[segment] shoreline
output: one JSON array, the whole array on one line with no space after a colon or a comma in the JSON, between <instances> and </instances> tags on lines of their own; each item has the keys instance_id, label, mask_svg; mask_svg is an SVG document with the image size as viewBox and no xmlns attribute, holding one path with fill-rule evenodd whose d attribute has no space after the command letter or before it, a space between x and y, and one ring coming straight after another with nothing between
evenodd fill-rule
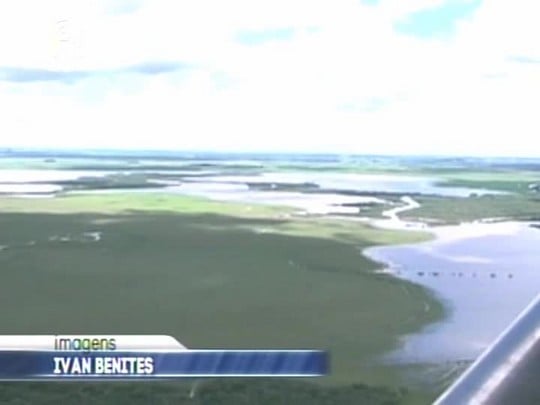
<instances>
[{"instance_id":1,"label":"shoreline","mask_svg":"<svg viewBox=\"0 0 540 405\"><path fill-rule=\"evenodd\" d=\"M405 230L415 232L430 233L431 240L419 242L411 241L396 242L371 239L365 239L373 241L373 245L364 249L357 249L363 256L374 264L366 268L366 272L377 273L381 272L390 273L392 279L397 281L394 285L399 287L398 294L402 291L408 295L412 295L408 300L413 305L412 320L407 322L402 333L395 334L394 344L376 354L377 367L388 370L393 369L392 373L396 372L396 368L392 365L388 366L377 360L401 346L403 339L412 334L422 333L425 328L447 319L448 315L446 302L433 292L433 290L423 284L406 279L395 274L395 270L399 271L399 263L388 263L370 255L370 250L401 245L416 245L424 243L440 243L445 240L458 240L471 235L481 236L496 228L503 233L516 228L505 228L504 223L487 224L477 223L467 223L449 226L430 226L417 227L407 226L408 222L400 220L399 214L409 209L417 208L415 204L409 202L406 206L395 207L392 211L397 219L376 219L367 221L360 218L340 217L334 217L343 222L349 222L350 228L346 231L356 232L362 237L363 227L354 226L354 221L360 221L367 226L376 229L399 232ZM240 213L271 218L278 218L283 213L279 210L268 209L262 206L252 212L244 212L245 207L254 205L249 203L212 202L211 207L214 212L234 216ZM298 235L317 237L316 228L319 219L333 218L333 215L314 216L305 216L292 214L286 217L293 222L313 222ZM198 211L197 202L208 199L198 198L194 199L184 196L176 200L175 208L181 211L187 207L178 204L185 197L190 201L194 200L194 206L187 211ZM120 203L128 204L134 201L128 198L124 200L120 199ZM517 223L520 228L524 222L509 221L513 224ZM373 268L380 265L384 267L382 271ZM464 236L462 231L464 226L468 228ZM236 207L233 209L222 209L226 206ZM206 205L202 204L199 208L206 209ZM379 227L380 221L387 226ZM335 238L331 234L323 237ZM157 198L156 203L164 203ZM141 204L138 198L136 204ZM338 231L342 229L335 227Z\"/></svg>"},{"instance_id":2,"label":"shoreline","mask_svg":"<svg viewBox=\"0 0 540 405\"><path fill-rule=\"evenodd\" d=\"M431 226L425 222L417 221L406 221L401 219L398 214L421 207L421 204L409 196L405 196L400 199L407 205L393 208L389 210L383 211L382 215L388 219L372 218L363 218L362 221L378 229L389 230L409 231L414 232L422 231L430 234L432 239L422 242L414 242L406 245L416 245L425 244L438 245L460 241L464 239L477 238L489 236L508 235L514 234L527 227L539 228L540 224L536 221L522 221L510 218L489 218L466 222L465 221L455 225L435 225ZM394 245L381 244L363 249L362 252L366 257L379 263L386 267L378 272L394 274L393 269L399 269L399 264L386 260L382 260L374 257L370 251L388 246L396 246Z\"/></svg>"},{"instance_id":3,"label":"shoreline","mask_svg":"<svg viewBox=\"0 0 540 405\"><path fill-rule=\"evenodd\" d=\"M467 222L462 222L456 225L444 225L432 226L416 223L412 227L408 221L402 221L397 214L418 207L412 199L406 206L395 208L390 212L386 211L387 216L393 217L389 220L373 220L369 222L372 226L382 229L390 229L416 231L422 231L427 232L431 235L431 239L424 242L402 244L398 247L414 246L423 247L429 252L441 245L450 244L464 240L482 238L492 236L511 236L529 228L539 229L537 221L521 221L504 218L497 218ZM429 296L443 308L437 319L424 325L415 332L400 335L394 348L383 354L381 358L384 363L384 358L405 349L409 339L423 335L438 326L443 327L451 321L456 303L427 282L400 275L403 264L385 257L384 249L394 249L396 245L382 244L362 249L361 254L370 260L379 264L380 268L373 272L380 274L385 274L402 281L414 284L424 289ZM480 259L472 256L462 257L469 261ZM426 308L430 308L429 303L424 303ZM432 364L440 364L436 359ZM399 360L395 365L400 365Z\"/></svg>"},{"instance_id":4,"label":"shoreline","mask_svg":"<svg viewBox=\"0 0 540 405\"><path fill-rule=\"evenodd\" d=\"M475 288L464 283L467 277L467 269L463 265L470 262L473 267L478 263L480 269L487 264L479 274L483 272L489 280L503 279L503 284L515 278L512 270L508 278L503 264L492 264L485 251L496 246L496 239L485 239L493 236L509 240L520 235L532 235L534 241L538 238L530 231L538 230L538 221L520 221L507 219L499 222L483 221L463 222L457 225L436 226L428 229L434 239L423 243L413 243L397 247L404 247L403 258L394 246L377 246L363 249L362 255L382 265L378 273L387 274L398 279L413 283L427 290L432 297L443 306L442 316L437 320L414 332L401 335L398 343L393 350L387 352L381 359L389 364L401 365L428 364L450 364L463 360L465 355L470 362L489 345L492 340L499 334L497 321L489 317L485 319L485 325L472 332L466 328L465 320L470 318L470 309L475 305L462 300L464 294L472 298L476 292L481 294L481 281L474 281ZM439 249L443 245L463 246L460 242L467 244L470 239L472 246L483 246L476 243L483 243L484 249L452 256L457 266L454 274L441 262L443 267L439 268L430 261L432 257L445 258ZM513 319L512 311L521 310L523 304L517 299L499 305L506 323ZM456 346L455 341L450 357L440 357L439 349L430 349L431 341L437 347L449 344L451 335L461 336L461 343ZM421 270L433 271L437 278L430 277L426 278L422 272L414 270L415 263L423 263L417 259L407 259L408 254L425 256L427 265L432 267ZM496 303L495 292L488 297L478 299L484 307L479 313L490 305ZM517 291L519 284L516 278L512 284L503 289L499 281L498 291ZM484 342L484 347L474 348L473 342ZM397 257L402 258L405 267L399 262L391 259ZM477 280L476 272L472 272L472 280ZM519 283L527 283L526 275ZM441 277L448 281L437 281ZM413 248L407 253L409 246ZM464 276L461 280L461 270Z\"/></svg>"},{"instance_id":5,"label":"shoreline","mask_svg":"<svg viewBox=\"0 0 540 405\"><path fill-rule=\"evenodd\" d=\"M76 250L82 267L89 277L84 288L78 283L77 276L67 265L57 267L67 269L62 277L63 291L79 291L82 298L79 302L86 307L84 293L101 286L100 277L91 275L96 263L95 253L100 252L98 264L105 270L112 263L117 264L115 240L124 240L123 235L152 235L145 243L162 253L161 272L166 275L164 290L171 297L185 296L185 302L198 302L201 292L214 291L213 298L196 310L207 326L201 327L201 322L182 312L189 304L176 309L175 300L168 299L166 308L185 320L190 332L177 328L169 331L184 342L191 341L203 346L237 345L241 347L259 341L261 346L275 347L284 346L301 347L306 344L332 348L335 372L324 384L344 385L358 381L374 384L398 386L396 369L371 363L372 357L382 355L394 347L400 335L413 332L432 319L435 312L423 313L423 301L427 301L424 290L404 281L395 282L370 274L377 264L360 256L354 242L337 239L330 231L342 232L344 228L315 218L303 221L290 220L306 226L297 233L301 237L254 236L246 231L253 227L232 227L245 224L246 220L238 222L232 217L224 224L218 215L200 218L189 215L139 213L128 221L107 222L102 226L88 228L88 223L111 218L97 214L81 217L77 212L64 215L35 214L25 215L5 215L4 226L22 230L18 238L24 241L32 229L21 224L41 224L31 235L32 239L49 244L49 236L69 227L70 232L105 232L100 241ZM216 249L219 260L213 255L195 253L203 265L195 266L188 262L182 272L178 272L178 256L191 255L189 243L171 246L176 239L189 241L195 231L195 241L203 240L218 246L237 240L243 242L233 246L251 246L245 260L237 255L229 256L226 249ZM122 245L126 252L133 252L138 261L129 261L130 266L115 266L110 277L112 281L100 293L105 298L96 306L110 308L120 285L125 287L125 275L131 274L135 265L140 276L146 277L150 259L134 250L127 239ZM225 311L223 316L235 325L235 330L224 336L215 336L211 334L216 307ZM140 295L129 294L130 290L145 287L140 283L123 291L138 307L139 319L152 319L153 310L138 299ZM48 325L33 320L37 310L33 307L19 313L29 327L23 333L37 333ZM356 233L359 243L365 238L364 246L373 245L378 232L351 224L345 230ZM131 321L111 323L106 319L97 318L92 327L108 328L121 326L125 332L140 325ZM81 319L68 316L74 311L57 312L57 328L73 328ZM37 264L44 250L24 245L23 259ZM69 262L70 257L59 243L49 251L56 263ZM46 283L57 274L56 266L44 266L37 274L39 283ZM11 292L24 291L16 286L26 278L13 275ZM260 214L273 219L281 212L266 209ZM271 316L261 319L259 308L265 308ZM248 325L252 322L263 330L257 334ZM226 243L222 234L213 229L228 231ZM318 232L320 226L329 228L328 234ZM260 281L264 273L268 276L262 289ZM169 236L171 242L163 244L159 240ZM274 292L279 288L282 293L277 301ZM13 262L13 269L26 264ZM394 325L389 331L380 325ZM207 270L201 275L198 266ZM387 237L393 232L380 232ZM46 309L40 306L37 314ZM238 305L245 309L238 313ZM293 261L284 265L284 259ZM212 290L221 283L219 290Z\"/></svg>"},{"instance_id":6,"label":"shoreline","mask_svg":"<svg viewBox=\"0 0 540 405\"><path fill-rule=\"evenodd\" d=\"M428 244L433 246L452 243L468 239L480 238L488 236L506 236L514 234L529 227L538 229L538 222L532 221L503 220L505 221L485 223L475 221L473 222L463 222L457 225L426 226L420 229L413 229L409 227L392 228L392 229L409 231L413 232L421 230L430 234L432 238L426 241L409 243L398 245L401 246L416 246L424 244ZM373 251L387 247L398 246L389 244L381 244L369 247L362 250L362 254L371 260L375 261L385 267L377 271L381 273L394 274L396 269L399 269L399 263L381 259L373 255ZM389 230L389 227L380 227L378 221L374 221L370 224L379 229Z\"/></svg>"}]
</instances>

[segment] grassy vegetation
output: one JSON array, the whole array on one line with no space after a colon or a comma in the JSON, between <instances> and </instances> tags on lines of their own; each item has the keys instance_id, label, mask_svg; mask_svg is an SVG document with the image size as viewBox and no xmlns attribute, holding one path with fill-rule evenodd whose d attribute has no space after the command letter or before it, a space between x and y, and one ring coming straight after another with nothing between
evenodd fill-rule
<instances>
[{"instance_id":1,"label":"grassy vegetation","mask_svg":"<svg viewBox=\"0 0 540 405\"><path fill-rule=\"evenodd\" d=\"M491 182L521 182L519 181L529 182L539 180L540 176L540 173L536 171L510 170L467 170L431 170L439 175L441 177L450 180L463 181L467 181L479 183L483 182L482 187L486 187Z\"/></svg>"},{"instance_id":2,"label":"grassy vegetation","mask_svg":"<svg viewBox=\"0 0 540 405\"><path fill-rule=\"evenodd\" d=\"M501 191L518 194L529 194L534 192L529 186L532 184L540 183L540 172L512 171L497 171L485 172L479 171L477 172L473 171L471 172L445 172L441 177L446 180L438 185L445 187L460 187L477 188Z\"/></svg>"},{"instance_id":3,"label":"grassy vegetation","mask_svg":"<svg viewBox=\"0 0 540 405\"><path fill-rule=\"evenodd\" d=\"M512 193L527 194L531 193L529 186L532 182L530 181L517 179L515 180L504 180L500 179L492 180L465 180L455 179L439 184L444 187L456 187L477 188L481 188Z\"/></svg>"},{"instance_id":4,"label":"grassy vegetation","mask_svg":"<svg viewBox=\"0 0 540 405\"><path fill-rule=\"evenodd\" d=\"M241 218L264 219L274 219L264 226L256 226L239 221L235 224L226 224L230 228L243 229L258 233L272 233L329 238L346 242L353 242L379 244L388 244L411 243L428 240L429 234L418 232L379 230L366 225L353 222L317 217L297 217L293 208L287 207L215 201L203 198L163 193L126 193L65 195L57 198L46 198L38 200L12 197L0 197L0 213L41 213L64 214L89 213L102 214L116 214L121 215L151 213L206 214L226 215ZM216 225L206 228L219 229Z\"/></svg>"},{"instance_id":5,"label":"grassy vegetation","mask_svg":"<svg viewBox=\"0 0 540 405\"><path fill-rule=\"evenodd\" d=\"M156 189L164 187L166 186L150 181L149 176L142 173L130 173L126 174L113 174L101 177L85 177L74 180L70 180L56 181L55 184L62 186L66 191L81 190L101 190L114 189L118 190L127 189L151 188Z\"/></svg>"},{"instance_id":6,"label":"grassy vegetation","mask_svg":"<svg viewBox=\"0 0 540 405\"><path fill-rule=\"evenodd\" d=\"M322 237L349 243L359 246L365 245L367 243L372 245L402 244L423 242L432 239L432 235L426 232L415 232L395 230L378 229L365 224L340 220L326 219L322 217L318 218L309 218L304 220L299 217L281 224L275 227L275 232L291 235L314 237Z\"/></svg>"},{"instance_id":7,"label":"grassy vegetation","mask_svg":"<svg viewBox=\"0 0 540 405\"><path fill-rule=\"evenodd\" d=\"M336 381L354 381L370 377L370 370L364 362L392 346L397 335L414 330L441 315L439 311L425 313L423 301L432 299L420 288L386 276L369 273L376 265L361 256L352 244L318 238L270 234L257 234L237 226L256 227L272 225L273 221L235 218L213 215L166 215L154 214L108 217L89 215L5 214L0 218L0 241L7 246L0 256L3 280L0 303L17 309L17 317L10 312L0 316L2 333L69 333L166 333L175 336L189 347L249 347L312 347L331 348L335 362L333 377ZM82 241L75 236L89 231L103 231L103 239L98 242ZM72 237L73 241L64 242L48 239L54 236Z\"/></svg>"},{"instance_id":8,"label":"grassy vegetation","mask_svg":"<svg viewBox=\"0 0 540 405\"><path fill-rule=\"evenodd\" d=\"M130 213L138 211L151 212L206 213L215 213L239 216L260 217L265 217L269 215L292 212L291 208L235 203L227 203L196 197L155 192L150 193L140 192L114 192L99 194L76 194L64 195L56 198L30 199L11 197L0 197L0 212L53 213L63 214L84 212L101 213Z\"/></svg>"},{"instance_id":9,"label":"grassy vegetation","mask_svg":"<svg viewBox=\"0 0 540 405\"><path fill-rule=\"evenodd\" d=\"M5 158L0 158L0 169L32 169L65 170L90 171L112 171L119 172L142 171L176 171L180 174L186 171L204 171L209 170L232 171L243 170L247 172L257 170L263 166L259 164L240 163L236 164L225 161L224 162L196 161L185 158L173 159L162 159L112 158L61 158L57 159L49 158Z\"/></svg>"},{"instance_id":10,"label":"grassy vegetation","mask_svg":"<svg viewBox=\"0 0 540 405\"><path fill-rule=\"evenodd\" d=\"M170 193L121 192L117 193L66 195L51 199L0 198L0 244L8 247L0 251L0 306L17 309L0 314L0 333L163 333L173 335L189 347L260 348L328 348L332 355L332 376L315 381L267 380L203 381L194 398L188 398L191 385L185 382L136 384L0 384L0 403L76 403L275 404L415 404L428 403L442 387L433 387L433 391L407 392L403 388L403 370L378 363L378 356L395 346L398 336L416 331L443 315L443 309L424 288L371 271L380 266L359 255L360 249L377 244L413 243L429 239L429 234L375 229L358 222L337 220L319 216L301 217L291 208L239 203L227 203ZM540 217L540 195L528 186L539 181L539 172L520 170L494 170L441 167L409 167L399 163L368 161L360 163L292 164L264 163L263 170L322 171L357 173L389 173L441 178L447 187L466 187L507 191L513 194L467 198L413 196L423 206L399 215L404 219L423 219L443 224L497 217L529 220ZM261 167L212 163L112 161L99 163L74 159L72 161L33 161L34 167L123 170L128 166L134 169L179 171L150 176L154 178L181 179L181 170L200 171L215 170L229 174L255 173ZM69 189L147 187L147 174L133 174L63 182ZM320 192L314 184L252 184L252 189ZM379 217L389 205L364 206L359 216ZM101 232L102 239L96 242L80 237L84 232ZM399 194L372 194L399 204ZM4 167L29 168L15 161L1 163ZM429 303L430 311L425 313L425 303Z\"/></svg>"},{"instance_id":11,"label":"grassy vegetation","mask_svg":"<svg viewBox=\"0 0 540 405\"><path fill-rule=\"evenodd\" d=\"M288 390L288 386L267 397L261 387L261 403L271 403L276 394L283 396L283 403L327 403L332 396L346 403L356 398L371 398L370 403L397 403L405 398L395 392L350 385L359 382L397 387L400 383L396 371L376 363L377 356L395 345L398 336L414 331L442 316L442 308L423 288L371 271L379 266L360 255L358 249L380 243L403 243L427 239L425 234L377 230L361 224L321 218L294 218L289 209L255 205L229 204L182 196L134 193L130 194L81 195L39 200L0 198L0 245L8 246L0 254L0 305L14 309L0 314L0 333L161 333L173 335L189 347L258 348L328 348L332 354L332 376L320 381L342 388L310 386ZM144 403L156 385L149 385L136 399L118 385L104 385L93 391L73 384L57 394L87 402L112 390L127 402ZM230 397L219 390L195 403L215 403L213 395L224 395L222 403L246 403L256 386L250 383ZM85 232L102 232L102 240L94 242L80 237ZM182 403L175 394L164 394L157 403ZM14 385L0 385L0 396L9 397ZM26 393L30 399L40 389L30 388ZM432 310L426 313L423 302L429 302Z\"/></svg>"},{"instance_id":12,"label":"grassy vegetation","mask_svg":"<svg viewBox=\"0 0 540 405\"><path fill-rule=\"evenodd\" d=\"M329 238L352 242L356 241L363 242L369 241L374 244L385 243L411 243L429 239L429 234L394 231L378 230L365 225L319 217L304 217L294 216L295 209L288 207L272 206L257 204L234 203L217 201L196 197L163 193L125 193L65 195L57 198L31 199L11 197L0 197L0 213L36 213L69 214L85 213L126 215L150 213L207 214L225 215L241 218L275 219L264 226L240 222L227 224L228 229L242 229L258 233L272 233ZM208 230L222 229L215 225L206 225Z\"/></svg>"},{"instance_id":13,"label":"grassy vegetation","mask_svg":"<svg viewBox=\"0 0 540 405\"><path fill-rule=\"evenodd\" d=\"M60 403L84 405L114 404L123 405L151 404L200 405L273 405L277 404L290 405L346 405L355 404L378 405L395 405L402 404L414 397L404 389L399 390L355 384L339 387L327 387L303 381L256 379L248 380L240 379L230 380L210 380L199 382L194 391L193 397L190 396L193 385L184 382L176 383L140 383L82 384L78 383L58 384L0 384L0 400L2 404L11 405L56 404Z\"/></svg>"},{"instance_id":14,"label":"grassy vegetation","mask_svg":"<svg viewBox=\"0 0 540 405\"><path fill-rule=\"evenodd\" d=\"M485 196L469 198L457 198L423 197L416 198L421 205L420 208L404 212L400 216L405 219L419 219L437 223L452 224L469 221L493 218L503 218L521 220L538 220L540 217L540 196L530 195L507 195L503 196Z\"/></svg>"}]
</instances>

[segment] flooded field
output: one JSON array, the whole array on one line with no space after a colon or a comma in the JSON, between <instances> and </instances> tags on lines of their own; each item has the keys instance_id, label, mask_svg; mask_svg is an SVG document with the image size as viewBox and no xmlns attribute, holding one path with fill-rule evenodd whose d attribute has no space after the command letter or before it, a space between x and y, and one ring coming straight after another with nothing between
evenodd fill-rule
<instances>
[{"instance_id":1,"label":"flooded field","mask_svg":"<svg viewBox=\"0 0 540 405\"><path fill-rule=\"evenodd\" d=\"M447 319L428 327L419 333L403 338L401 347L386 357L387 361L405 363L439 362L471 360L478 356L538 293L540 284L540 231L525 224L513 223L475 224L464 225L456 227L440 228L438 240L415 245L371 248L366 252L369 257L390 266L390 271L395 275L427 287L444 302L449 312ZM475 228L481 228L481 232L474 232Z\"/></svg>"},{"instance_id":2,"label":"flooded field","mask_svg":"<svg viewBox=\"0 0 540 405\"><path fill-rule=\"evenodd\" d=\"M310 183L315 184L322 189L365 192L404 193L439 195L444 196L466 197L474 193L478 195L495 193L489 190L454 187L442 187L436 184L441 180L434 178L420 176L377 174L331 173L308 173L299 171L291 173L265 172L259 175L245 176L211 176L205 180L223 183L254 183L258 182L265 183L294 183L299 184Z\"/></svg>"},{"instance_id":3,"label":"flooded field","mask_svg":"<svg viewBox=\"0 0 540 405\"><path fill-rule=\"evenodd\" d=\"M438 179L422 176L379 174L360 174L335 172L291 171L270 171L263 166L239 161L216 163L201 161L185 161L180 164L165 166L152 161L140 163L134 166L125 162L117 162L113 165L109 162L88 160L81 167L86 170L75 170L67 163L57 163L57 168L38 170L34 168L24 169L0 169L0 194L11 196L52 196L69 193L105 193L123 192L127 189L140 192L163 192L196 196L217 200L288 206L299 209L311 214L359 214L359 208L393 203L386 197L413 194L464 197L471 195L494 194L498 192L479 189L440 186Z\"/></svg>"},{"instance_id":4,"label":"flooded field","mask_svg":"<svg viewBox=\"0 0 540 405\"><path fill-rule=\"evenodd\" d=\"M234 160L160 160L50 159L46 162L0 161L0 185L5 237L0 244L0 259L11 268L39 266L42 283L80 265L78 255L86 255L87 272L69 273L72 285L81 286L79 276L94 282L101 274L118 275L119 291L130 295L120 268L138 268L137 277L154 279L154 268L170 269L166 275L182 281L175 283L163 278L172 295L182 301L171 313L178 319L178 308L191 308L200 301L200 289L211 290L214 297L224 297L217 305L208 302L209 319L215 319L216 307L225 308L225 302L254 309L249 323L276 321L271 330L261 329L258 345L269 337L288 346L301 336L295 328L304 327L307 335L321 338L312 344L330 349L337 365L332 378L343 383L355 380L397 387L407 386L433 396L481 353L536 294L540 283L540 231L522 222L508 222L508 217L531 222L538 211L538 200L529 177L520 177L515 173L499 173L493 181L489 172L467 173L467 178L457 169L454 180L442 171L412 169L391 172L349 171L349 167L312 167L304 162L285 169L274 162ZM197 321L191 327L191 341L207 346L223 344L223 336L215 341L205 340L209 329ZM243 336L238 325L230 335L230 343L245 345L253 341L252 327ZM275 283L268 301L261 301L260 282L264 278L266 287ZM27 277L21 271L11 271L14 283L27 283ZM426 231L436 233L433 241L412 245L391 245L426 240ZM272 292L290 287L290 303ZM364 250L369 258L388 268L377 272L377 264L358 253ZM46 262L37 256L56 253L55 260ZM90 218L88 222L80 223L88 214L116 216ZM261 319L260 307L276 313ZM27 311L29 325L34 319L35 306ZM60 319L78 323L69 311ZM178 256L183 245L182 268L179 273ZM286 325L280 323L291 313L297 313ZM232 307L228 315L235 320L237 309ZM477 207L472 217L466 206ZM201 267L217 274L201 274ZM167 306L175 306L174 299L166 299ZM156 227L152 238L148 237L150 227ZM141 305L138 292L132 301ZM49 197L38 202L26 198ZM109 304L118 301L111 292ZM242 241L231 246L233 236ZM188 295L177 294L182 286ZM440 226L460 222L461 226ZM249 251L247 243L257 243ZM240 325L248 325L242 315ZM45 232L39 238L35 229ZM162 302L161 292L154 300ZM197 307L199 317L205 308ZM185 338L184 329L177 334Z\"/></svg>"}]
</instances>

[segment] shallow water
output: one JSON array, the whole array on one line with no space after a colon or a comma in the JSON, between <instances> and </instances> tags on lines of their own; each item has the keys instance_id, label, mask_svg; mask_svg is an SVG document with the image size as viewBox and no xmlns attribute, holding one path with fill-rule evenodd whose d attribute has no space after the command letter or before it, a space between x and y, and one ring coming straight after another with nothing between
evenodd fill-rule
<instances>
[{"instance_id":1,"label":"shallow water","mask_svg":"<svg viewBox=\"0 0 540 405\"><path fill-rule=\"evenodd\" d=\"M371 174L333 173L291 172L267 172L259 175L241 176L216 176L206 177L207 181L227 183L235 182L294 183L298 184L307 183L314 183L323 189L338 190L346 190L372 192L405 193L411 193L432 194L444 196L467 197L473 192L479 195L497 193L489 190L454 187L441 187L437 185L438 179L418 176Z\"/></svg>"},{"instance_id":2,"label":"shallow water","mask_svg":"<svg viewBox=\"0 0 540 405\"><path fill-rule=\"evenodd\" d=\"M268 203L283 202L290 206L304 208L309 212L332 213L357 213L359 209L351 207L338 207L342 203L361 203L369 201L356 198L342 198L340 191L407 193L435 194L449 196L465 197L473 193L479 194L498 193L486 190L451 187L441 187L436 184L438 179L416 176L371 174L292 172L266 172L256 175L238 175L232 176L216 175L216 171L173 172L166 170L154 170L143 173L152 174L175 174L179 177L175 180L153 179L156 184L173 186L158 191L190 194L217 199L226 200ZM63 190L56 182L79 179L83 177L99 177L122 172L121 170L112 172L97 170L88 171L66 170L24 170L2 169L0 173L0 183L5 183L0 192L11 194L29 194L43 192L55 192ZM296 184L315 183L323 190L336 192L334 194L319 193L302 194L300 198L299 193L293 194L286 191L266 191L248 190L247 183L256 183L258 182L267 184L278 183L289 183ZM155 191L157 188L150 187L139 191ZM34 182L47 183L39 186L29 185ZM197 174L196 178L190 177L190 174ZM116 191L109 188L108 192ZM384 202L373 200L369 202ZM126 189L119 189L121 193ZM321 204L322 199L325 203Z\"/></svg>"},{"instance_id":3,"label":"shallow water","mask_svg":"<svg viewBox=\"0 0 540 405\"><path fill-rule=\"evenodd\" d=\"M391 175L370 175L339 173L281 172L266 172L259 175L235 176L204 176L196 180L192 179L177 186L167 187L161 191L193 195L219 200L282 205L302 209L309 213L326 214L358 214L358 207L348 206L342 204L350 204L385 203L385 200L367 196L353 196L339 194L339 191L415 193L435 194L453 196L467 196L474 192L478 194L489 193L490 191L461 188L435 186L436 180L423 177ZM334 193L306 193L286 191L262 191L249 189L247 183L256 183L258 182L267 184L278 183L298 184L311 183L317 184L322 190L334 190Z\"/></svg>"},{"instance_id":4,"label":"shallow water","mask_svg":"<svg viewBox=\"0 0 540 405\"><path fill-rule=\"evenodd\" d=\"M90 171L60 170L42 170L20 169L0 169L0 182L5 183L16 183L20 184L32 182L44 182L53 183L57 181L75 180L84 177L100 177L111 173L110 172Z\"/></svg>"},{"instance_id":5,"label":"shallow water","mask_svg":"<svg viewBox=\"0 0 540 405\"><path fill-rule=\"evenodd\" d=\"M19 169L0 169L0 193L10 195L21 197L30 197L42 195L49 196L61 191L65 188L55 182L67 181L79 179L83 177L101 177L106 176L109 172L97 172L62 170L41 170Z\"/></svg>"},{"instance_id":6,"label":"shallow water","mask_svg":"<svg viewBox=\"0 0 540 405\"><path fill-rule=\"evenodd\" d=\"M217 200L261 204L279 205L302 209L309 213L358 213L358 207L353 207L341 206L341 204L349 204L384 203L385 201L378 198L366 196L351 196L325 193L319 194L313 193L307 194L298 192L284 191L264 191L250 190L248 186L244 184L214 183L192 182L194 183L185 183L179 186L165 188L165 191L198 196Z\"/></svg>"},{"instance_id":7,"label":"shallow water","mask_svg":"<svg viewBox=\"0 0 540 405\"><path fill-rule=\"evenodd\" d=\"M52 184L21 184L9 183L5 184L0 182L0 193L5 194L26 194L39 193L50 194L60 191L64 188L58 185Z\"/></svg>"},{"instance_id":8,"label":"shallow water","mask_svg":"<svg viewBox=\"0 0 540 405\"><path fill-rule=\"evenodd\" d=\"M457 361L474 359L486 348L540 291L540 231L524 225L510 229L509 234L487 235L455 240L428 242L423 244L395 247L378 247L369 249L366 253L375 260L390 264L393 271L398 276L428 287L438 298L442 299L449 311L449 316L439 323L429 326L419 333L404 337L401 347L386 356L386 361L408 363Z\"/></svg>"}]
</instances>

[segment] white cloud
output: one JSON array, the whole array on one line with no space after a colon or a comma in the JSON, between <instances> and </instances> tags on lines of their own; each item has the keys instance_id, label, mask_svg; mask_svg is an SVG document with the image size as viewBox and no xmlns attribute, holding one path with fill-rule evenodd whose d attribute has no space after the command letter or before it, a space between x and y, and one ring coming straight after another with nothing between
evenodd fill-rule
<instances>
[{"instance_id":1,"label":"white cloud","mask_svg":"<svg viewBox=\"0 0 540 405\"><path fill-rule=\"evenodd\" d=\"M534 107L540 105L540 65L511 62L512 57L540 58L539 29L531 1L486 0L471 18L458 23L455 37L442 41L400 36L393 29L394 22L419 9L444 2L382 0L379 6L364 6L356 1L278 1L252 2L247 0L182 2L158 0L112 13L101 2L85 2L69 9L71 3L58 1L52 6L30 1L19 2L16 9L0 4L0 66L51 69L117 69L147 62L181 61L194 68L181 74L113 77L68 84L58 83L0 83L0 108L7 113L0 123L0 145L83 147L121 147L325 151L380 153L534 154L539 149L540 124ZM291 40L266 42L256 46L244 46L234 41L237 31L292 28L296 31ZM59 45L57 20L68 18L70 42ZM364 109L376 98L378 108ZM216 77L227 83L218 87Z\"/></svg>"}]
</instances>

